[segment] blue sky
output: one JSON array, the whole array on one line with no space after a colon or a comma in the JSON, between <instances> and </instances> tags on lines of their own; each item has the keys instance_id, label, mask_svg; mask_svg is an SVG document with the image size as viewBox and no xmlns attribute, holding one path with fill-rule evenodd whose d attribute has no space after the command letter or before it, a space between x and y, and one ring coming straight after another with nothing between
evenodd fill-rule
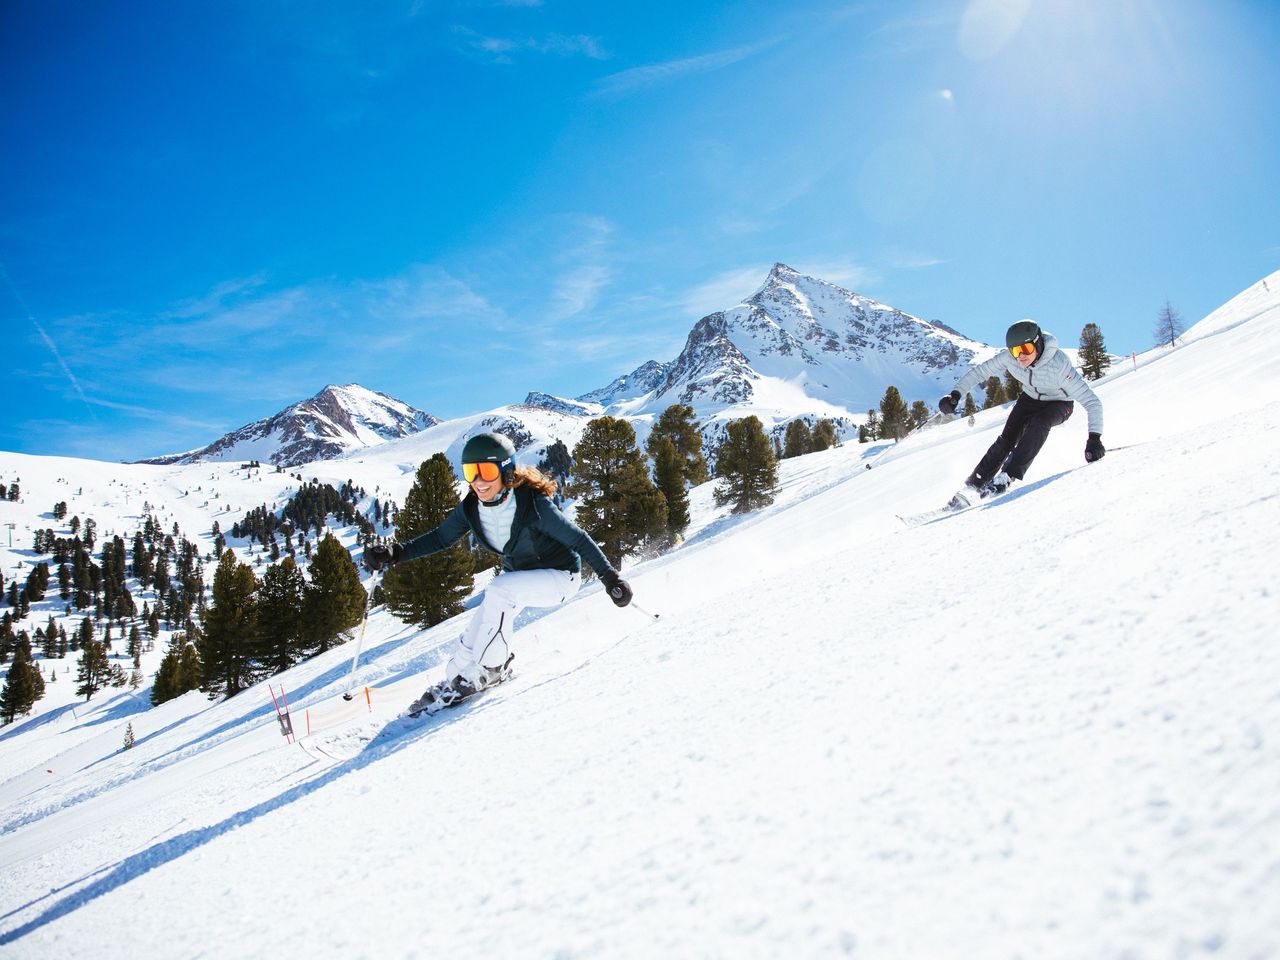
<instances>
[{"instance_id":1,"label":"blue sky","mask_svg":"<svg viewBox=\"0 0 1280 960\"><path fill-rule=\"evenodd\" d=\"M127 460L196 447L334 383L358 382L445 418L520 400L530 389L575 396L649 360L672 360L698 317L749 296L776 260L993 343L1012 321L1029 315L1073 345L1084 322L1098 322L1113 353L1149 348L1156 315L1167 299L1191 323L1280 264L1280 4L1226 0L975 0L971 2L608 2L417 0L393 3L104 3L8 0L0 6L0 307L7 357L0 449Z\"/></svg>"}]
</instances>

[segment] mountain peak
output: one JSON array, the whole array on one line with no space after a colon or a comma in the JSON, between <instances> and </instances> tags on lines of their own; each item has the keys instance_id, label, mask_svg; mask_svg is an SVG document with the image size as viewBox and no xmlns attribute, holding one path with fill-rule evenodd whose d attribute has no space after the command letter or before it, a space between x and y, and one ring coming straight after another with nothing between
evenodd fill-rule
<instances>
[{"instance_id":1,"label":"mountain peak","mask_svg":"<svg viewBox=\"0 0 1280 960\"><path fill-rule=\"evenodd\" d=\"M864 412L877 404L890 383L911 398L931 397L952 381L986 346L825 280L802 273L779 260L756 292L735 306L703 316L690 331L683 351L670 363L647 365L577 399L601 404L610 415L656 414L673 402L693 406L710 431L742 410L766 418L769 429L780 429L797 417L837 419L847 434Z\"/></svg>"},{"instance_id":2,"label":"mountain peak","mask_svg":"<svg viewBox=\"0 0 1280 960\"><path fill-rule=\"evenodd\" d=\"M439 423L439 419L394 398L354 383L342 385L330 384L308 399L292 404L273 416L245 425L203 448L185 453L169 455L139 462L164 464L212 461L265 460L284 468L312 461L334 459L346 453L405 437Z\"/></svg>"}]
</instances>

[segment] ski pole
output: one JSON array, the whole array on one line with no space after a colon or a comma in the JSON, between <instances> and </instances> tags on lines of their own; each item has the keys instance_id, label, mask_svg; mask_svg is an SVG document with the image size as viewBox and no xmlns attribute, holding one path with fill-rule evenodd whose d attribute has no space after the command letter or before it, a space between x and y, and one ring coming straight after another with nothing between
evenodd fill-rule
<instances>
[{"instance_id":1,"label":"ski pole","mask_svg":"<svg viewBox=\"0 0 1280 960\"><path fill-rule=\"evenodd\" d=\"M642 615L655 621L659 619L660 615L649 612L642 607L633 602L628 604L629 608L634 610Z\"/></svg>"},{"instance_id":2,"label":"ski pole","mask_svg":"<svg viewBox=\"0 0 1280 960\"><path fill-rule=\"evenodd\" d=\"M348 675L346 688L341 697L346 701L353 700L352 687L354 675L362 648L371 606L373 593L381 582L382 574L379 570L367 594L363 618L356 648Z\"/></svg>"}]
</instances>

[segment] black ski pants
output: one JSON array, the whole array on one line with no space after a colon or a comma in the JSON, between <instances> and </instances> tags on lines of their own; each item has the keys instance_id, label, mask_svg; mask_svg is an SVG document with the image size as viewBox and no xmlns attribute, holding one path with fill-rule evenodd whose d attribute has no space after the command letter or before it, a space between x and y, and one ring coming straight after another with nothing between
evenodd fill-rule
<instances>
[{"instance_id":1,"label":"black ski pants","mask_svg":"<svg viewBox=\"0 0 1280 960\"><path fill-rule=\"evenodd\" d=\"M1050 430L1066 421L1073 413L1074 403L1068 400L1040 400L1032 398L1024 393L1017 399L1001 433L975 468L972 478L980 484L986 482L1002 469L1012 479L1021 480L1046 441Z\"/></svg>"}]
</instances>

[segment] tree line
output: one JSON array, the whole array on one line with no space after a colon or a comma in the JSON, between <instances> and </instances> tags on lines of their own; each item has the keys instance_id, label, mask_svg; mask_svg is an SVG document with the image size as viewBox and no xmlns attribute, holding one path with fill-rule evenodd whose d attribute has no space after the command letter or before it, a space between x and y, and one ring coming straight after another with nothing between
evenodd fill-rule
<instances>
[{"instance_id":1,"label":"tree line","mask_svg":"<svg viewBox=\"0 0 1280 960\"><path fill-rule=\"evenodd\" d=\"M331 533L321 539L305 576L292 556L268 566L261 578L231 550L224 551L214 572L209 601L197 623L190 623L185 631L174 633L153 683L151 698L156 705L197 688L212 697L231 696L337 644L339 635L361 622L367 596L349 552Z\"/></svg>"}]
</instances>

